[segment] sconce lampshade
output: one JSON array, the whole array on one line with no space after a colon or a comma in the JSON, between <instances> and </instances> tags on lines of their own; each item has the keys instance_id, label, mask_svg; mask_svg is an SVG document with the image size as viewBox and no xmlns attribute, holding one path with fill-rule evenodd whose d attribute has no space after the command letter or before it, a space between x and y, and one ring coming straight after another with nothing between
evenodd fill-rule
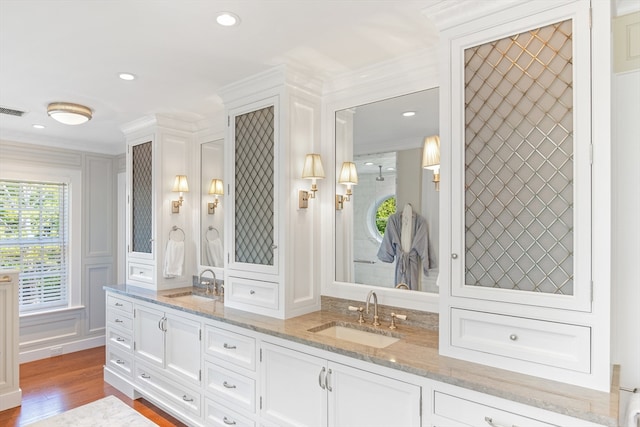
<instances>
[{"instance_id":1,"label":"sconce lampshade","mask_svg":"<svg viewBox=\"0 0 640 427\"><path fill-rule=\"evenodd\" d=\"M339 176L338 183L342 184L353 185L358 185L358 179L356 167L355 163L351 162L343 162Z\"/></svg>"},{"instance_id":2,"label":"sconce lampshade","mask_svg":"<svg viewBox=\"0 0 640 427\"><path fill-rule=\"evenodd\" d=\"M50 117L59 122L68 125L77 125L82 124L88 121L92 118L92 113L91 109L85 106L77 104L61 102L55 102L48 105L47 112Z\"/></svg>"},{"instance_id":3,"label":"sconce lampshade","mask_svg":"<svg viewBox=\"0 0 640 427\"><path fill-rule=\"evenodd\" d=\"M212 179L210 185L209 189L208 194L216 195L219 196L224 195L224 188L223 181L220 179Z\"/></svg>"},{"instance_id":4,"label":"sconce lampshade","mask_svg":"<svg viewBox=\"0 0 640 427\"><path fill-rule=\"evenodd\" d=\"M440 141L439 136L433 135L425 138L424 143L423 154L423 158L422 165L424 169L428 169L436 171L439 170L440 162Z\"/></svg>"},{"instance_id":5,"label":"sconce lampshade","mask_svg":"<svg viewBox=\"0 0 640 427\"><path fill-rule=\"evenodd\" d=\"M174 192L188 192L189 190L188 186L187 177L184 175L176 175L174 183L172 190Z\"/></svg>"},{"instance_id":6,"label":"sconce lampshade","mask_svg":"<svg viewBox=\"0 0 640 427\"><path fill-rule=\"evenodd\" d=\"M302 173L302 178L309 179L321 179L325 177L325 173L323 167L320 155L313 153L311 154L306 154L305 161Z\"/></svg>"}]
</instances>

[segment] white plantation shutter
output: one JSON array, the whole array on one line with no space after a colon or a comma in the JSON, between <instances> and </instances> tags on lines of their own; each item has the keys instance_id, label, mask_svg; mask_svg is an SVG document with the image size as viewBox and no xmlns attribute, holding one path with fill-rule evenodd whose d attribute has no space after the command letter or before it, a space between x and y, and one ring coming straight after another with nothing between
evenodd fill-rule
<instances>
[{"instance_id":1,"label":"white plantation shutter","mask_svg":"<svg viewBox=\"0 0 640 427\"><path fill-rule=\"evenodd\" d=\"M35 311L68 305L68 236L69 184L62 183L25 182L0 180L0 267L20 269L19 292L20 312Z\"/></svg>"}]
</instances>

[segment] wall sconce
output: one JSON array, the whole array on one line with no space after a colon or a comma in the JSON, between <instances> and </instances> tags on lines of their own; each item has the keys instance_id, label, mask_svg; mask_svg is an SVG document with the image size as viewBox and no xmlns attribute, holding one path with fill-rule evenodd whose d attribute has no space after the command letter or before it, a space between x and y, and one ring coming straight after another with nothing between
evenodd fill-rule
<instances>
[{"instance_id":1,"label":"wall sconce","mask_svg":"<svg viewBox=\"0 0 640 427\"><path fill-rule=\"evenodd\" d=\"M300 190L299 193L299 208L308 208L308 200L314 198L317 190L316 180L325 178L325 175L320 155L313 153L306 155L302 175L302 179L311 179L312 182L310 191Z\"/></svg>"},{"instance_id":2,"label":"wall sconce","mask_svg":"<svg viewBox=\"0 0 640 427\"><path fill-rule=\"evenodd\" d=\"M440 173L439 174L440 164L440 141L439 136L435 135L424 138L423 158L422 165L424 169L428 169L433 170L433 182L434 182L436 191L439 191Z\"/></svg>"},{"instance_id":3,"label":"wall sconce","mask_svg":"<svg viewBox=\"0 0 640 427\"><path fill-rule=\"evenodd\" d=\"M214 201L207 204L208 210L208 214L215 214L215 209L218 205L219 201L219 196L224 195L224 187L222 179L212 179L210 185L209 189L208 194L215 196Z\"/></svg>"},{"instance_id":4,"label":"wall sconce","mask_svg":"<svg viewBox=\"0 0 640 427\"><path fill-rule=\"evenodd\" d=\"M184 198L183 197L183 192L187 192L189 191L187 179L186 175L176 175L173 186L172 191L180 193L179 200L172 200L172 213L179 213L179 210L183 203Z\"/></svg>"},{"instance_id":5,"label":"wall sconce","mask_svg":"<svg viewBox=\"0 0 640 427\"><path fill-rule=\"evenodd\" d=\"M336 209L339 210L343 209L344 205L344 202L349 201L352 195L352 191L351 186L358 184L358 178L355 163L351 162L343 162L340 173L338 181L339 184L343 184L347 187L345 195L336 195Z\"/></svg>"}]
</instances>

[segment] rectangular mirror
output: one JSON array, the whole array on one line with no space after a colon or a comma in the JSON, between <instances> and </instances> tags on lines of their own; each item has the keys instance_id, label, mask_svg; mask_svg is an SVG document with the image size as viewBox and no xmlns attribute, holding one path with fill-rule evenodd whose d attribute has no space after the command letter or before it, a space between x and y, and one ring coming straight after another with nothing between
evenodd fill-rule
<instances>
[{"instance_id":1,"label":"rectangular mirror","mask_svg":"<svg viewBox=\"0 0 640 427\"><path fill-rule=\"evenodd\" d=\"M436 282L438 273L439 211L439 195L432 170L423 168L423 150L426 137L439 135L439 89L435 88L341 110L336 112L336 168L337 196L336 200L335 277L337 282L438 293ZM354 162L357 173L357 184L350 184L352 195L347 197L347 186L340 183L343 162ZM402 225L403 212L406 219L411 218Z\"/></svg>"},{"instance_id":2,"label":"rectangular mirror","mask_svg":"<svg viewBox=\"0 0 640 427\"><path fill-rule=\"evenodd\" d=\"M225 185L223 180L224 172L224 139L201 144L201 228L200 232L201 240L201 265L213 267L224 267L223 249L224 245L224 211L223 207L224 201Z\"/></svg>"}]
</instances>

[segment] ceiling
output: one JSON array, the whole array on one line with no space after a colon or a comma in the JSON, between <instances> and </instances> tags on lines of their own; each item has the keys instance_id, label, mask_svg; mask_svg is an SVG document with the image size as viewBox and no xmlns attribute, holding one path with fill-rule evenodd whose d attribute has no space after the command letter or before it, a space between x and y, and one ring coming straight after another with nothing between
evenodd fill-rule
<instances>
[{"instance_id":1,"label":"ceiling","mask_svg":"<svg viewBox=\"0 0 640 427\"><path fill-rule=\"evenodd\" d=\"M349 74L376 63L426 50L437 42L437 30L424 12L426 7L440 0L240 0L236 1L190 0L0 0L0 106L27 112L21 117L0 114L0 139L112 154L123 153L125 148L121 125L150 114L163 114L193 123L212 118L224 108L216 93L221 87L279 65L286 64L324 81ZM61 125L46 115L47 104L57 101L80 103L93 109L93 120L78 126ZM230 28L217 25L214 18L219 11L230 11L241 17L240 25ZM129 82L118 79L119 72L133 73L138 79ZM32 124L43 124L45 129L34 129Z\"/></svg>"}]
</instances>

